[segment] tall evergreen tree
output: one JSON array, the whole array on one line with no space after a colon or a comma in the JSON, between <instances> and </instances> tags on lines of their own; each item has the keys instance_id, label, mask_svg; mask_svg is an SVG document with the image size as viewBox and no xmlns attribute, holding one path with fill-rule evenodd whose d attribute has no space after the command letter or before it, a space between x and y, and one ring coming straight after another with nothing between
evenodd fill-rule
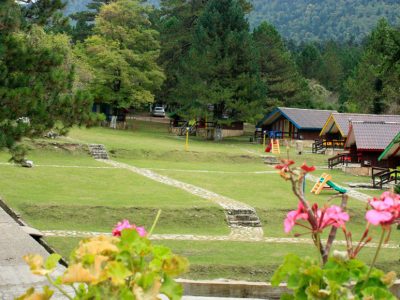
<instances>
[{"instance_id":1,"label":"tall evergreen tree","mask_svg":"<svg viewBox=\"0 0 400 300\"><path fill-rule=\"evenodd\" d=\"M252 41L249 31L249 26L245 17L242 5L236 0L210 0L207 5L196 26L193 36L192 44L188 54L183 63L181 71L178 77L178 86L176 94L182 109L188 117L212 115L208 118L216 120L228 117L231 121L248 119L254 116L254 112L259 108L261 97L261 86L258 75ZM212 104L213 112L209 114L209 109Z\"/></svg>"},{"instance_id":2,"label":"tall evergreen tree","mask_svg":"<svg viewBox=\"0 0 400 300\"><path fill-rule=\"evenodd\" d=\"M16 143L23 137L36 137L59 124L62 130L76 124L82 124L88 122L93 117L90 112L91 106L91 98L85 93L73 90L74 76L74 68L72 62L72 54L68 37L63 35L46 33L40 26L33 24L28 29L20 26L26 22L30 22L30 18L26 19L24 14L26 7L22 8L12 0L5 0L0 5L0 148L6 147L15 151L19 148Z\"/></svg>"},{"instance_id":3,"label":"tall evergreen tree","mask_svg":"<svg viewBox=\"0 0 400 300\"><path fill-rule=\"evenodd\" d=\"M323 64L322 57L320 51L316 45L311 43L309 43L302 46L300 52L297 56L297 63L300 69L302 74L307 78L312 79L318 79L321 73L320 69Z\"/></svg>"},{"instance_id":4,"label":"tall evergreen tree","mask_svg":"<svg viewBox=\"0 0 400 300\"><path fill-rule=\"evenodd\" d=\"M166 79L162 87L157 95L158 99L169 104L174 105L176 102L174 95L177 87L177 78L179 70L182 68L182 62L186 57L192 44L192 39L199 17L203 12L209 0L160 0L160 9L157 16L156 29L160 32L161 52L159 61L164 70L166 75ZM250 12L251 6L248 0L240 0L239 2L245 12Z\"/></svg>"},{"instance_id":5,"label":"tall evergreen tree","mask_svg":"<svg viewBox=\"0 0 400 300\"><path fill-rule=\"evenodd\" d=\"M109 4L116 0L92 0L87 6L87 10L78 12L71 15L70 16L76 23L72 29L70 33L74 41L84 41L88 37L93 34L93 30L96 16L98 15L103 5Z\"/></svg>"},{"instance_id":6,"label":"tall evergreen tree","mask_svg":"<svg viewBox=\"0 0 400 300\"><path fill-rule=\"evenodd\" d=\"M151 28L149 17L151 7L142 5L139 0L120 0L111 4L102 6L94 28L94 35L86 39L84 43L77 46L77 51L82 59L87 62L94 72L94 79L91 85L91 89L97 103L110 103L112 106L126 108L152 102L154 98L154 91L160 87L164 79L164 75L157 63L160 47L158 39L158 32Z\"/></svg>"},{"instance_id":7,"label":"tall evergreen tree","mask_svg":"<svg viewBox=\"0 0 400 300\"><path fill-rule=\"evenodd\" d=\"M183 60L187 55L191 46L194 29L197 23L198 18L202 12L208 0L161 0L161 5L156 28L160 31L161 51L159 61L164 70L166 75L166 79L162 87L157 94L158 99L171 105L175 105L176 101L173 94L177 86L177 75Z\"/></svg>"},{"instance_id":8,"label":"tall evergreen tree","mask_svg":"<svg viewBox=\"0 0 400 300\"><path fill-rule=\"evenodd\" d=\"M400 49L400 44L397 38L400 34L398 28L391 27L386 20L381 20L371 34L368 40L363 56L352 77L346 83L347 109L369 113L381 113L385 112L392 113L400 113L400 96L398 91L400 90L400 61L395 59L397 51Z\"/></svg>"},{"instance_id":9,"label":"tall evergreen tree","mask_svg":"<svg viewBox=\"0 0 400 300\"><path fill-rule=\"evenodd\" d=\"M282 40L279 34L273 26L264 22L253 31L253 37L258 54L258 62L260 69L260 76L267 89L267 109L272 106L280 105L302 107L312 107L311 97L307 82L299 73L295 63L290 54L286 49Z\"/></svg>"}]
</instances>

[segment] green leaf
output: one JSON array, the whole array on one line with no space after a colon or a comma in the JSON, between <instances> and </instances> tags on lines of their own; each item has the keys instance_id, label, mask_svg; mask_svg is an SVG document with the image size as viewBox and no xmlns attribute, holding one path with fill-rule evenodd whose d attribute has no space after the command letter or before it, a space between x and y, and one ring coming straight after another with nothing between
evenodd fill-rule
<instances>
[{"instance_id":1,"label":"green leaf","mask_svg":"<svg viewBox=\"0 0 400 300\"><path fill-rule=\"evenodd\" d=\"M275 286L279 285L289 274L297 273L299 272L299 268L302 262L302 261L297 255L293 254L288 254L285 258L284 263L276 270L271 279L271 283L274 287Z\"/></svg>"},{"instance_id":2,"label":"green leaf","mask_svg":"<svg viewBox=\"0 0 400 300\"><path fill-rule=\"evenodd\" d=\"M114 285L121 285L125 284L125 279L133 274L130 270L125 267L122 263L114 261L110 262L109 262L106 269L107 275L111 280Z\"/></svg>"},{"instance_id":3,"label":"green leaf","mask_svg":"<svg viewBox=\"0 0 400 300\"><path fill-rule=\"evenodd\" d=\"M61 255L54 253L47 258L44 264L45 269L50 270L55 269L60 259L62 258Z\"/></svg>"},{"instance_id":4,"label":"green leaf","mask_svg":"<svg viewBox=\"0 0 400 300\"><path fill-rule=\"evenodd\" d=\"M293 300L295 299L293 295L289 294L285 293L287 294L282 294L280 298L280 300Z\"/></svg>"},{"instance_id":5,"label":"green leaf","mask_svg":"<svg viewBox=\"0 0 400 300\"><path fill-rule=\"evenodd\" d=\"M387 289L378 287L366 287L368 288L364 288L361 293L365 298L370 297L375 300L394 300L398 299Z\"/></svg>"},{"instance_id":6,"label":"green leaf","mask_svg":"<svg viewBox=\"0 0 400 300\"><path fill-rule=\"evenodd\" d=\"M183 294L183 286L177 283L171 278L169 276L165 276L161 288L160 292L164 294L169 297L170 300L180 300Z\"/></svg>"}]
</instances>

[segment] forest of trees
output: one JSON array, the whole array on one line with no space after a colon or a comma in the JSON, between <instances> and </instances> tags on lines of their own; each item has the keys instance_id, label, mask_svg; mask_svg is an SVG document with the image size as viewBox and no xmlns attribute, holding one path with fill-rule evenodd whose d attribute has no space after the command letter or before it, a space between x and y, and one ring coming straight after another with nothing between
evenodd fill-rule
<instances>
[{"instance_id":1,"label":"forest of trees","mask_svg":"<svg viewBox=\"0 0 400 300\"><path fill-rule=\"evenodd\" d=\"M274 25L281 34L288 40L292 40L298 43L311 41L316 42L321 42L331 40L345 42L350 41L361 42L376 25L379 19L386 18L390 24L395 24L399 21L400 9L399 1L395 0L283 0L252 0L253 10L249 16L250 23L255 26L266 20Z\"/></svg>"},{"instance_id":2,"label":"forest of trees","mask_svg":"<svg viewBox=\"0 0 400 300\"><path fill-rule=\"evenodd\" d=\"M252 28L256 27L265 21L274 25L285 40L292 40L298 44L302 42L322 42L332 40L344 42L351 41L359 43L363 40L376 25L379 19L384 18L392 25L398 23L398 19L400 14L399 0L297 0L250 0L253 8L247 17ZM90 0L68 0L68 4L65 10L66 15L79 11L83 11ZM148 3L159 7L161 0L147 0Z\"/></svg>"},{"instance_id":3,"label":"forest of trees","mask_svg":"<svg viewBox=\"0 0 400 300\"><path fill-rule=\"evenodd\" d=\"M167 105L170 112L186 118L203 117L219 123L239 121L255 122L264 114L278 105L293 107L336 109L343 111L374 113L400 113L400 30L382 18L361 44L348 41L303 42L299 44L284 40L277 29L269 23L263 22L252 29L246 17L253 9L249 0L162 0L157 9L140 0L91 0L85 9L72 15L70 19L63 17L65 7L61 0L27 0L18 4L12 0L1 2L0 18L0 146L19 151L16 142L25 136L36 137L55 127L64 132L74 124L91 124L102 117L91 112L93 103L106 104L118 109L132 108L141 109L155 102Z\"/></svg>"}]
</instances>

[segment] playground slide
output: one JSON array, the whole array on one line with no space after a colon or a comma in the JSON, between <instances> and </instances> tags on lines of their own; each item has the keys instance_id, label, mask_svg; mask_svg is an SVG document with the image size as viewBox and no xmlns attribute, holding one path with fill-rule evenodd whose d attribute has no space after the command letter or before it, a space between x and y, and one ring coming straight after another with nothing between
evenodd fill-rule
<instances>
[{"instance_id":1,"label":"playground slide","mask_svg":"<svg viewBox=\"0 0 400 300\"><path fill-rule=\"evenodd\" d=\"M331 181L327 181L326 184L333 189L338 192L343 194L347 192L347 190L341 187L336 185L336 184Z\"/></svg>"}]
</instances>

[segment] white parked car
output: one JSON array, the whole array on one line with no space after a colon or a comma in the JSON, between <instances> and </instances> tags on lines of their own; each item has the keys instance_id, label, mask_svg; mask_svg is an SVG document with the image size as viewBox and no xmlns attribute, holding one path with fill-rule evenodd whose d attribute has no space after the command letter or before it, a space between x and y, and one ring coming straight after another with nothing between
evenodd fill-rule
<instances>
[{"instance_id":1,"label":"white parked car","mask_svg":"<svg viewBox=\"0 0 400 300\"><path fill-rule=\"evenodd\" d=\"M152 115L156 117L165 117L165 111L163 107L158 107L158 106L154 108L152 112Z\"/></svg>"}]
</instances>

